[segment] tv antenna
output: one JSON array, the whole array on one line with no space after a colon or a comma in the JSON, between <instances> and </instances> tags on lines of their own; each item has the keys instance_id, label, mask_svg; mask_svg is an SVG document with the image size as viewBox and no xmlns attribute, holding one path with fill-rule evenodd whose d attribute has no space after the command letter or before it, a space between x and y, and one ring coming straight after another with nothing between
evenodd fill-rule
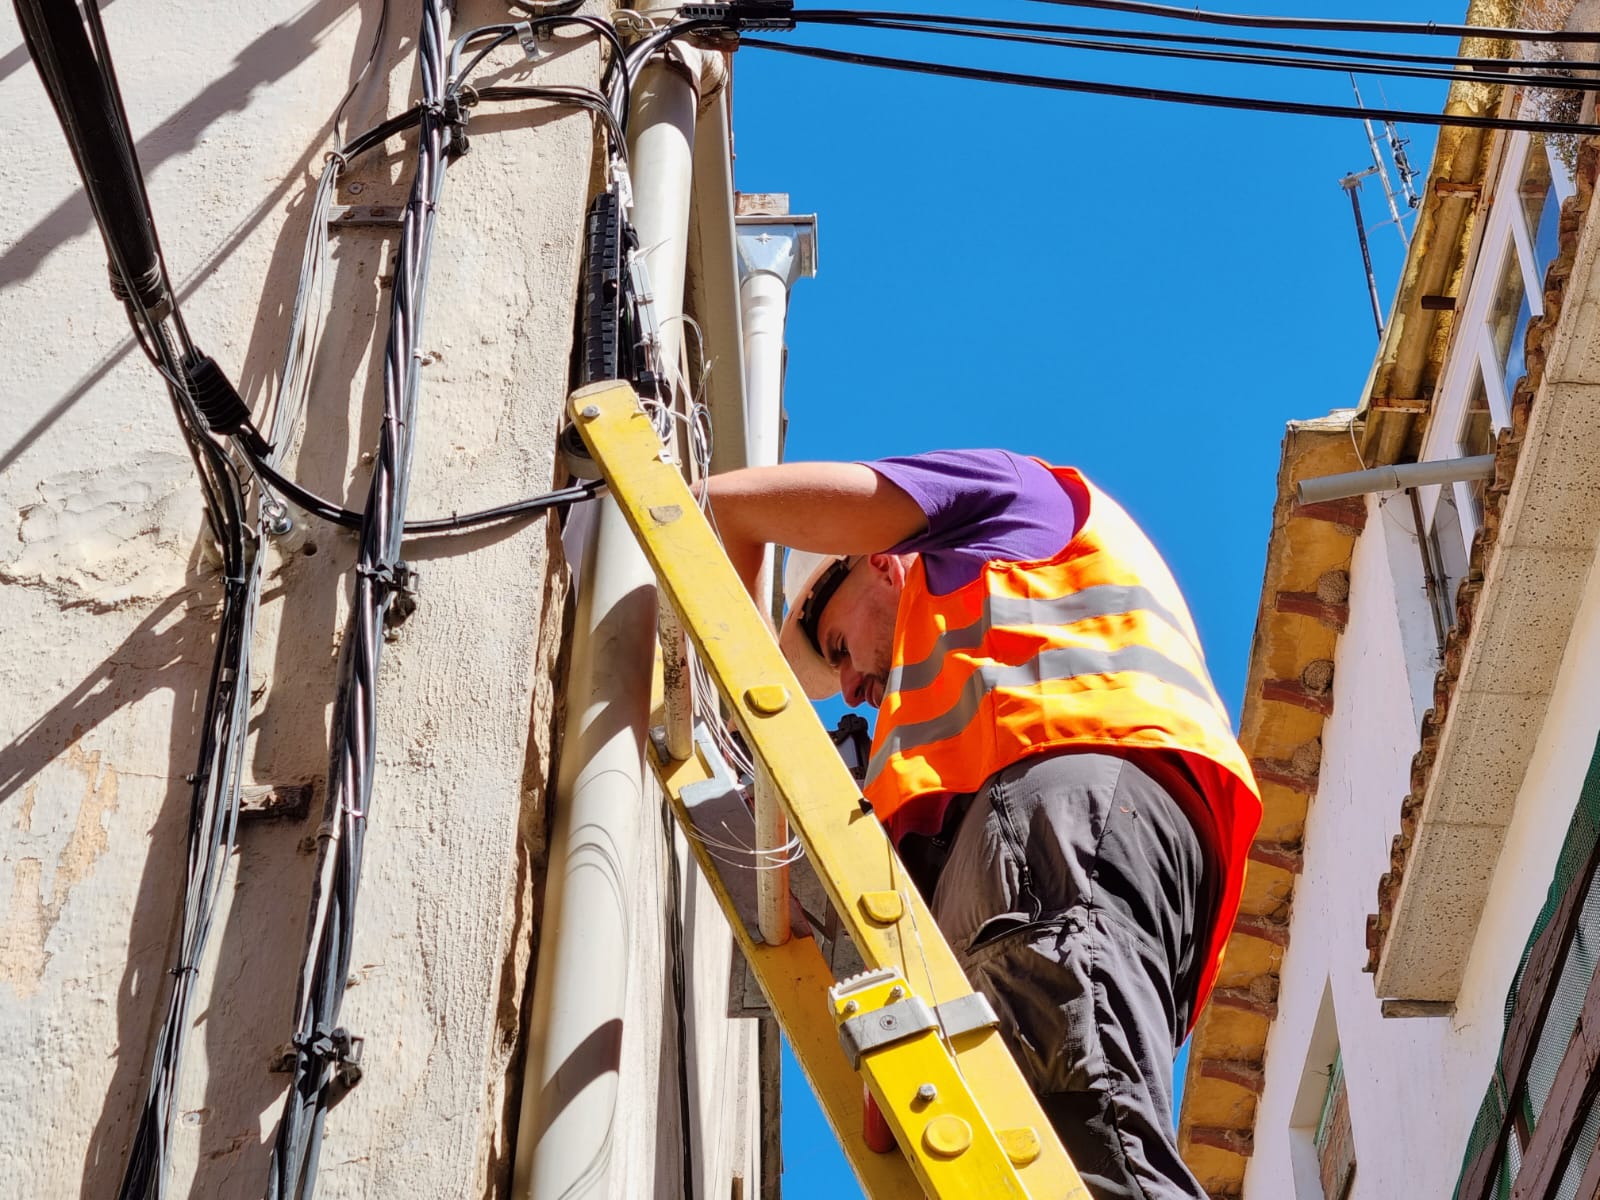
<instances>
[{"instance_id":1,"label":"tv antenna","mask_svg":"<svg viewBox=\"0 0 1600 1200\"><path fill-rule=\"evenodd\" d=\"M1401 138L1393 121L1384 121L1385 138L1400 185L1398 194L1389 174L1372 120L1362 118L1373 166L1347 175L1338 181L1350 199L1377 333L1381 339L1383 331L1383 315L1368 239L1369 229L1362 216L1359 194L1363 179L1376 176L1381 182L1390 218L1370 228L1376 229L1392 223L1407 250L1410 238L1404 222L1419 205L1420 197L1415 186L1416 173L1409 162L1405 149L1409 139ZM1353 72L1349 77L1359 107L1365 107ZM1405 196L1406 212L1402 214L1399 202L1399 195Z\"/></svg>"}]
</instances>

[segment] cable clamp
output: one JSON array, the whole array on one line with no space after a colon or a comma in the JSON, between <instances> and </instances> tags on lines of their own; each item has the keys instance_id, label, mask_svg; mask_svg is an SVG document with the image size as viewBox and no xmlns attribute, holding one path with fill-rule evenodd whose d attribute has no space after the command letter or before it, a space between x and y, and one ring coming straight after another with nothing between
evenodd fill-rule
<instances>
[{"instance_id":1,"label":"cable clamp","mask_svg":"<svg viewBox=\"0 0 1600 1200\"><path fill-rule=\"evenodd\" d=\"M732 2L687 4L680 7L678 14L680 21L710 21L727 27L737 32L758 31L790 31L795 28L792 0L730 0Z\"/></svg>"},{"instance_id":2,"label":"cable clamp","mask_svg":"<svg viewBox=\"0 0 1600 1200\"><path fill-rule=\"evenodd\" d=\"M540 56L541 51L531 23L527 21L520 21L515 23L513 27L517 35L522 48L530 62L536 62Z\"/></svg>"},{"instance_id":3,"label":"cable clamp","mask_svg":"<svg viewBox=\"0 0 1600 1200\"><path fill-rule=\"evenodd\" d=\"M323 1065L333 1065L334 1076L329 1085L338 1087L337 1094L328 1099L330 1105L358 1084L363 1076L362 1063L365 1038L353 1035L343 1026L331 1028L325 1023L318 1023L310 1033L298 1032L291 1038L294 1048L311 1060L318 1073Z\"/></svg>"},{"instance_id":4,"label":"cable clamp","mask_svg":"<svg viewBox=\"0 0 1600 1200\"><path fill-rule=\"evenodd\" d=\"M349 160L346 155L338 151L329 151L324 155L323 162L337 164L338 172L342 172L348 169L349 165Z\"/></svg>"},{"instance_id":5,"label":"cable clamp","mask_svg":"<svg viewBox=\"0 0 1600 1200\"><path fill-rule=\"evenodd\" d=\"M390 630L397 628L416 611L420 573L415 566L401 559L389 564L381 564L377 567L357 566L357 573L373 582L387 602L384 612L384 626Z\"/></svg>"},{"instance_id":6,"label":"cable clamp","mask_svg":"<svg viewBox=\"0 0 1600 1200\"><path fill-rule=\"evenodd\" d=\"M446 154L453 159L467 153L471 142L466 133L469 119L468 106L464 105L458 88L446 94L437 114L447 127L448 137L445 148Z\"/></svg>"}]
</instances>

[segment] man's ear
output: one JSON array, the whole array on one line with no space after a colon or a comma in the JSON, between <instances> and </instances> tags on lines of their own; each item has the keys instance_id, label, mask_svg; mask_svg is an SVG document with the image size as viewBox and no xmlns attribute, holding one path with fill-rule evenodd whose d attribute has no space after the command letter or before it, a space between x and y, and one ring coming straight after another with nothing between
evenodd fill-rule
<instances>
[{"instance_id":1,"label":"man's ear","mask_svg":"<svg viewBox=\"0 0 1600 1200\"><path fill-rule=\"evenodd\" d=\"M885 552L869 555L868 564L875 578L894 587L902 586L906 576L908 556L894 554Z\"/></svg>"}]
</instances>

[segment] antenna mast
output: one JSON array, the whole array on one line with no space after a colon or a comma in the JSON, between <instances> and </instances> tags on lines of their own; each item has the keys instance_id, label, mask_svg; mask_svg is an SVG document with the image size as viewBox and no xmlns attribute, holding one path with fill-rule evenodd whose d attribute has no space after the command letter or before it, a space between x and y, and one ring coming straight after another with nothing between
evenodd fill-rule
<instances>
[{"instance_id":1,"label":"antenna mast","mask_svg":"<svg viewBox=\"0 0 1600 1200\"><path fill-rule=\"evenodd\" d=\"M1391 219L1380 224L1393 224L1405 247L1409 249L1409 235L1386 164L1382 156L1372 120L1362 118L1373 166L1364 170L1346 175L1338 181L1350 198L1376 330L1381 339L1383 332L1383 312L1372 261L1367 228L1362 217L1359 193L1363 179L1376 175L1381 183ZM1407 216L1421 201L1414 186L1415 173L1405 153L1406 138L1402 140L1393 122L1385 122L1385 137L1406 200ZM1359 107L1365 109L1355 76L1352 72L1349 77Z\"/></svg>"}]
</instances>

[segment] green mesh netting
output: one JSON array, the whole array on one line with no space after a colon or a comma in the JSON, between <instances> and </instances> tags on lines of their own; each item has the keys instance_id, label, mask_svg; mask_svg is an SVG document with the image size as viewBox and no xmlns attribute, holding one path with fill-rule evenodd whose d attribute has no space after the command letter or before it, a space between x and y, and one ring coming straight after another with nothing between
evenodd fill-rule
<instances>
[{"instance_id":1,"label":"green mesh netting","mask_svg":"<svg viewBox=\"0 0 1600 1200\"><path fill-rule=\"evenodd\" d=\"M1593 886L1585 899L1574 939L1561 966L1557 987L1530 1062L1525 1094L1518 1098L1528 1129L1534 1128L1547 1100L1559 1063L1574 1033L1587 989L1600 963L1600 886ZM1578 880L1600 840L1600 747L1597 743L1544 904L1531 932L1505 1003L1504 1018L1508 1026L1533 947L1552 920L1565 894ZM1481 1151L1498 1139L1511 1099L1504 1073L1503 1051L1470 1134L1463 1161L1462 1174ZM1600 1108L1592 1109L1555 1195L1561 1200L1577 1200L1576 1190L1600 1136ZM1522 1161L1516 1137L1511 1136L1502 1154L1494 1197L1506 1200ZM1455 1200L1460 1200L1459 1178Z\"/></svg>"}]
</instances>

